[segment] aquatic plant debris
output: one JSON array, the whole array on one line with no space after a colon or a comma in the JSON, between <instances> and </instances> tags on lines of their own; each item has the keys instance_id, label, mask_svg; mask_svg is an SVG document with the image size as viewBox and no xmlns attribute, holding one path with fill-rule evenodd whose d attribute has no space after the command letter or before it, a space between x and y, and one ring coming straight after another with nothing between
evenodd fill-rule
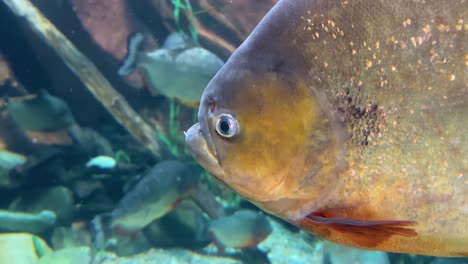
<instances>
[{"instance_id":1,"label":"aquatic plant debris","mask_svg":"<svg viewBox=\"0 0 468 264\"><path fill-rule=\"evenodd\" d=\"M138 113L134 111L128 103L111 85L100 72L95 65L78 50L29 0L6 0L4 1L14 14L25 19L29 26L42 40L54 49L67 66L71 69L95 97L124 128L138 141L156 157L160 157L160 147L158 141L154 138L155 133L154 129L143 120Z\"/></svg>"},{"instance_id":2,"label":"aquatic plant debris","mask_svg":"<svg viewBox=\"0 0 468 264\"><path fill-rule=\"evenodd\" d=\"M4 210L0 210L0 230L4 232L27 232L32 233L39 234L52 227L56 223L57 217L53 211L47 210L40 211L39 213L17 212Z\"/></svg>"},{"instance_id":3,"label":"aquatic plant debris","mask_svg":"<svg viewBox=\"0 0 468 264\"><path fill-rule=\"evenodd\" d=\"M180 25L180 12L183 10L187 10L190 15L189 18L190 22L189 29L191 36L194 42L198 44L199 42L197 24L198 26L198 21L189 0L185 0L185 4L182 3L181 0L171 0L171 2L174 8L173 12L174 18L176 25L180 32L183 32Z\"/></svg>"}]
</instances>

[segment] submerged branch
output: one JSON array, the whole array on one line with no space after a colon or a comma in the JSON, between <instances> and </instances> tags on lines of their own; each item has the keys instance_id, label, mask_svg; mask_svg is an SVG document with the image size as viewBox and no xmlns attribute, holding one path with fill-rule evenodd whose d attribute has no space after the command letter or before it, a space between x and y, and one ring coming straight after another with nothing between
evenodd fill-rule
<instances>
[{"instance_id":1,"label":"submerged branch","mask_svg":"<svg viewBox=\"0 0 468 264\"><path fill-rule=\"evenodd\" d=\"M206 187L202 185L198 185L198 186L191 196L192 199L199 208L203 211L212 219L216 219L227 215L223 207L216 199L212 192L209 191Z\"/></svg>"},{"instance_id":2,"label":"submerged branch","mask_svg":"<svg viewBox=\"0 0 468 264\"><path fill-rule=\"evenodd\" d=\"M24 18L32 30L43 40L54 49L65 63L77 76L98 101L100 101L115 119L138 141L147 149L156 156L160 158L160 147L155 137L156 133L131 107L128 103L111 85L92 62L78 50L35 6L29 0L4 0L8 7L18 16Z\"/></svg>"}]
</instances>

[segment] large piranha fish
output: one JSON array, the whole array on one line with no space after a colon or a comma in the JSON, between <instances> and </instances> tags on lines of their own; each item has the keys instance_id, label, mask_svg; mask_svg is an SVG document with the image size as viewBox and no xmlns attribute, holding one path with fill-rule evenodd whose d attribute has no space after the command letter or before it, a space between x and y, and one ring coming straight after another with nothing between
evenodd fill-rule
<instances>
[{"instance_id":1,"label":"large piranha fish","mask_svg":"<svg viewBox=\"0 0 468 264\"><path fill-rule=\"evenodd\" d=\"M254 31L210 82L203 93L197 123L186 132L186 142L196 160L218 179L261 208L323 238L348 246L395 252L445 256L468 256L468 94L467 81L468 57L468 8L466 0L392 0L282 0L267 14Z\"/></svg>"}]
</instances>

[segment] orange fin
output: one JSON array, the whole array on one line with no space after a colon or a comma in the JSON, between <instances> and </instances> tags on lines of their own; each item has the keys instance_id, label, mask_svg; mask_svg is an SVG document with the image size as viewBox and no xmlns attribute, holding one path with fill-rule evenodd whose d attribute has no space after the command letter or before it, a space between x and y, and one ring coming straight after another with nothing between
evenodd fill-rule
<instances>
[{"instance_id":1,"label":"orange fin","mask_svg":"<svg viewBox=\"0 0 468 264\"><path fill-rule=\"evenodd\" d=\"M310 227L314 230L316 230L319 235L325 235L325 239L329 234L324 234L320 230L326 229L330 232L339 233L340 236L346 237L358 245L369 248L374 248L380 243L395 235L406 236L408 237L417 235L416 230L407 227L416 224L412 221L385 220L379 221L358 220L343 218L328 218L315 213L314 212L301 221L301 226Z\"/></svg>"}]
</instances>

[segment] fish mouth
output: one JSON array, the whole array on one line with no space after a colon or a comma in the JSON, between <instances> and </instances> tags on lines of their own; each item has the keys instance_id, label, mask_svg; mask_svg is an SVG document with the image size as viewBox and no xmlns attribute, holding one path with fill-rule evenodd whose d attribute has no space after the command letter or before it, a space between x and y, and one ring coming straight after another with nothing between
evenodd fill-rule
<instances>
[{"instance_id":1,"label":"fish mouth","mask_svg":"<svg viewBox=\"0 0 468 264\"><path fill-rule=\"evenodd\" d=\"M217 177L221 177L224 173L219 162L214 145L208 132L207 133L207 124L204 124L204 130L200 124L201 123L196 123L185 132L185 142L187 146L191 152L194 158L207 170L212 174ZM205 133L202 131L206 131Z\"/></svg>"}]
</instances>

